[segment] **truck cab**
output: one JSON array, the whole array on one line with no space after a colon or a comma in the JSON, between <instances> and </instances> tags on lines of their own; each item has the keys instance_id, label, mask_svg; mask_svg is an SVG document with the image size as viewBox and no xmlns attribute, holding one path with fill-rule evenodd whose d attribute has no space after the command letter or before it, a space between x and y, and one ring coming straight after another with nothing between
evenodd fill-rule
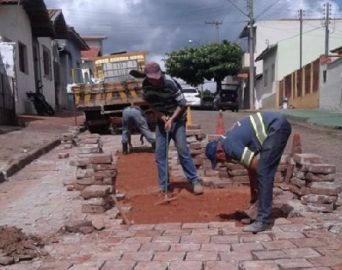
<instances>
[{"instance_id":1,"label":"truck cab","mask_svg":"<svg viewBox=\"0 0 342 270\"><path fill-rule=\"evenodd\" d=\"M239 110L239 106L238 93L240 89L240 85L238 84L222 84L222 89L220 93L215 95L214 104L215 108L219 110L232 110L232 112L238 112Z\"/></svg>"}]
</instances>

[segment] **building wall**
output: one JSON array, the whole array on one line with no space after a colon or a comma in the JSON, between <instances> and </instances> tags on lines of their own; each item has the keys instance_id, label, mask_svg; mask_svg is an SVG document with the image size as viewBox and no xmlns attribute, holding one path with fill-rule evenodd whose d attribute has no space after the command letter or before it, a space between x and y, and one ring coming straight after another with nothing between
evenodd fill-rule
<instances>
[{"instance_id":1,"label":"building wall","mask_svg":"<svg viewBox=\"0 0 342 270\"><path fill-rule=\"evenodd\" d=\"M42 90L46 100L54 109L56 108L55 97L55 86L54 75L53 58L52 39L48 37L43 37L45 38L38 38L39 48L40 61L41 71L41 79L43 87L43 89ZM45 50L49 53L50 63L49 67L50 71L49 75L45 75L44 66L44 60L43 53L44 55L44 50Z\"/></svg>"},{"instance_id":2,"label":"building wall","mask_svg":"<svg viewBox=\"0 0 342 270\"><path fill-rule=\"evenodd\" d=\"M17 45L16 52L16 75L17 83L16 106L16 114L33 113L34 109L32 105L28 100L26 96L26 92L31 91L35 91L35 81L33 61L32 34L30 20L22 6L12 5L1 5L0 12L0 36L17 43L20 42L26 46L27 58L27 64L28 72L24 73L19 70L19 50Z\"/></svg>"},{"instance_id":3,"label":"building wall","mask_svg":"<svg viewBox=\"0 0 342 270\"><path fill-rule=\"evenodd\" d=\"M320 77L320 97L319 104L320 108L331 110L342 111L342 59L339 59L326 66L321 66ZM323 71L326 67L327 69L326 82L324 82L323 77Z\"/></svg>"}]
</instances>

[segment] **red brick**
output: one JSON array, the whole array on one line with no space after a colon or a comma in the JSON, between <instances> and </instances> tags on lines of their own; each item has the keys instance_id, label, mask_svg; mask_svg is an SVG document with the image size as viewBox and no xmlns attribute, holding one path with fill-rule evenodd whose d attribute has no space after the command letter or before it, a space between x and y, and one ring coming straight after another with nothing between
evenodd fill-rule
<instances>
[{"instance_id":1,"label":"red brick","mask_svg":"<svg viewBox=\"0 0 342 270\"><path fill-rule=\"evenodd\" d=\"M332 174L336 172L336 167L335 165L327 164L319 163L321 164L311 164L305 165L307 171L314 173L321 174Z\"/></svg>"},{"instance_id":2,"label":"red brick","mask_svg":"<svg viewBox=\"0 0 342 270\"><path fill-rule=\"evenodd\" d=\"M291 269L298 268L311 267L314 265L308 261L309 260L303 259L298 258L300 259L290 258L292 259L283 259L275 260L275 264L276 262L281 268L282 269Z\"/></svg>"},{"instance_id":3,"label":"red brick","mask_svg":"<svg viewBox=\"0 0 342 270\"><path fill-rule=\"evenodd\" d=\"M307 184L306 180L301 179L297 177L293 177L290 179L290 183L293 185L294 185L299 188L304 187L308 186L307 185Z\"/></svg>"},{"instance_id":4,"label":"red brick","mask_svg":"<svg viewBox=\"0 0 342 270\"><path fill-rule=\"evenodd\" d=\"M196 251L200 250L201 245L199 244L171 244L170 252L171 251L185 251L187 252L192 251Z\"/></svg>"},{"instance_id":5,"label":"red brick","mask_svg":"<svg viewBox=\"0 0 342 270\"><path fill-rule=\"evenodd\" d=\"M301 196L301 200L305 203L320 203L318 204L335 203L339 197L335 196L319 195L317 194L309 194L302 197Z\"/></svg>"},{"instance_id":6,"label":"red brick","mask_svg":"<svg viewBox=\"0 0 342 270\"><path fill-rule=\"evenodd\" d=\"M287 257L294 258L308 258L321 256L318 252L311 248L296 248L292 249L287 249L283 251L289 256Z\"/></svg>"},{"instance_id":7,"label":"red brick","mask_svg":"<svg viewBox=\"0 0 342 270\"><path fill-rule=\"evenodd\" d=\"M239 266L239 269L248 270L280 270L280 269L276 263L272 261L267 261L267 260L265 261L249 261L241 262Z\"/></svg>"},{"instance_id":8,"label":"red brick","mask_svg":"<svg viewBox=\"0 0 342 270\"><path fill-rule=\"evenodd\" d=\"M155 226L154 224L138 224L134 225L131 225L129 228L130 231L148 230L153 230Z\"/></svg>"},{"instance_id":9,"label":"red brick","mask_svg":"<svg viewBox=\"0 0 342 270\"><path fill-rule=\"evenodd\" d=\"M124 252L123 255L122 260L126 260L141 261L151 261L153 256L153 252L149 251L145 251L141 252Z\"/></svg>"},{"instance_id":10,"label":"red brick","mask_svg":"<svg viewBox=\"0 0 342 270\"><path fill-rule=\"evenodd\" d=\"M205 263L205 270L238 270L238 263L231 262L213 261L209 261Z\"/></svg>"},{"instance_id":11,"label":"red brick","mask_svg":"<svg viewBox=\"0 0 342 270\"><path fill-rule=\"evenodd\" d=\"M221 260L222 261L226 261L230 262L233 261L237 261L252 260L253 258L251 253L249 250L245 250L243 251L239 251L223 252L219 252L219 256Z\"/></svg>"},{"instance_id":12,"label":"red brick","mask_svg":"<svg viewBox=\"0 0 342 270\"><path fill-rule=\"evenodd\" d=\"M252 251L252 254L255 259L262 260L271 260L283 258L288 258L288 256L283 252L285 251L279 250L268 250L264 251Z\"/></svg>"},{"instance_id":13,"label":"red brick","mask_svg":"<svg viewBox=\"0 0 342 270\"><path fill-rule=\"evenodd\" d=\"M136 231L135 236L140 237L149 237L160 236L162 233L162 231L156 230L138 230L140 231Z\"/></svg>"},{"instance_id":14,"label":"red brick","mask_svg":"<svg viewBox=\"0 0 342 270\"><path fill-rule=\"evenodd\" d=\"M312 212L321 213L332 213L334 209L334 203L328 204L305 203L307 207L308 210Z\"/></svg>"},{"instance_id":15,"label":"red brick","mask_svg":"<svg viewBox=\"0 0 342 270\"><path fill-rule=\"evenodd\" d=\"M89 162L92 164L111 164L112 162L112 155L108 154L96 154L89 156Z\"/></svg>"},{"instance_id":16,"label":"red brick","mask_svg":"<svg viewBox=\"0 0 342 270\"><path fill-rule=\"evenodd\" d=\"M170 244L168 243L144 243L141 248L140 251L168 251L170 248Z\"/></svg>"},{"instance_id":17,"label":"red brick","mask_svg":"<svg viewBox=\"0 0 342 270\"><path fill-rule=\"evenodd\" d=\"M307 180L313 182L330 182L335 180L335 174L317 174L309 172L305 176Z\"/></svg>"},{"instance_id":18,"label":"red brick","mask_svg":"<svg viewBox=\"0 0 342 270\"><path fill-rule=\"evenodd\" d=\"M327 182L316 182L312 184L310 189L313 194L318 194L323 195L334 196L339 194L340 192L341 194L342 189L340 184Z\"/></svg>"},{"instance_id":19,"label":"red brick","mask_svg":"<svg viewBox=\"0 0 342 270\"><path fill-rule=\"evenodd\" d=\"M228 172L230 176L248 176L248 171L245 169L236 169L234 170L229 170Z\"/></svg>"},{"instance_id":20,"label":"red brick","mask_svg":"<svg viewBox=\"0 0 342 270\"><path fill-rule=\"evenodd\" d=\"M288 232L276 231L278 232L274 232L274 236L276 240L285 240L299 238L303 238L305 237L302 233L298 232Z\"/></svg>"},{"instance_id":21,"label":"red brick","mask_svg":"<svg viewBox=\"0 0 342 270\"><path fill-rule=\"evenodd\" d=\"M212 244L202 244L201 247L201 251L215 251L226 252L230 251L231 247L231 245L227 244L214 244L210 243Z\"/></svg>"},{"instance_id":22,"label":"red brick","mask_svg":"<svg viewBox=\"0 0 342 270\"><path fill-rule=\"evenodd\" d=\"M141 246L142 245L138 243L130 244L120 243L111 247L112 250L120 250L128 252L135 252L139 250Z\"/></svg>"},{"instance_id":23,"label":"red brick","mask_svg":"<svg viewBox=\"0 0 342 270\"><path fill-rule=\"evenodd\" d=\"M174 251L169 251L165 252L155 252L153 259L155 261L183 261L185 257L186 252Z\"/></svg>"},{"instance_id":24,"label":"red brick","mask_svg":"<svg viewBox=\"0 0 342 270\"><path fill-rule=\"evenodd\" d=\"M264 249L261 243L238 243L236 244L232 244L232 250L235 251L239 252L240 251L245 251L258 250L262 250Z\"/></svg>"},{"instance_id":25,"label":"red brick","mask_svg":"<svg viewBox=\"0 0 342 270\"><path fill-rule=\"evenodd\" d=\"M193 252L188 252L186 256L186 261L216 261L218 258L218 252L214 251L197 251Z\"/></svg>"},{"instance_id":26,"label":"red brick","mask_svg":"<svg viewBox=\"0 0 342 270\"><path fill-rule=\"evenodd\" d=\"M256 234L254 235L241 235L240 240L240 242L244 243L251 242L265 242L272 241L272 239L270 235L268 234Z\"/></svg>"},{"instance_id":27,"label":"red brick","mask_svg":"<svg viewBox=\"0 0 342 270\"><path fill-rule=\"evenodd\" d=\"M183 261L179 262L171 262L170 267L169 265L168 270L202 270L202 262L196 261Z\"/></svg>"},{"instance_id":28,"label":"red brick","mask_svg":"<svg viewBox=\"0 0 342 270\"><path fill-rule=\"evenodd\" d=\"M321 246L326 246L327 244L325 240L326 239L316 238L302 238L300 239L291 239L291 242L297 246L297 247L302 248L308 247L312 248L323 247Z\"/></svg>"},{"instance_id":29,"label":"red brick","mask_svg":"<svg viewBox=\"0 0 342 270\"><path fill-rule=\"evenodd\" d=\"M275 240L277 241L267 242L263 242L262 244L266 249L271 250L278 249L282 249L295 248L295 245L291 242L288 240ZM296 242L297 240L299 241L307 239L307 238L303 239L294 239Z\"/></svg>"},{"instance_id":30,"label":"red brick","mask_svg":"<svg viewBox=\"0 0 342 270\"><path fill-rule=\"evenodd\" d=\"M203 235L205 236L198 235L194 236L190 235L191 236L182 236L181 239L181 243L196 244L200 244L209 243L210 237L210 236Z\"/></svg>"},{"instance_id":31,"label":"red brick","mask_svg":"<svg viewBox=\"0 0 342 270\"><path fill-rule=\"evenodd\" d=\"M216 244L228 244L239 243L239 236L237 235L216 235L211 237L211 241L209 242Z\"/></svg>"},{"instance_id":32,"label":"red brick","mask_svg":"<svg viewBox=\"0 0 342 270\"><path fill-rule=\"evenodd\" d=\"M307 153L298 153L293 155L293 158L295 162L301 164L301 165L309 163L318 163L322 162L322 160L321 156L315 154Z\"/></svg>"},{"instance_id":33,"label":"red brick","mask_svg":"<svg viewBox=\"0 0 342 270\"><path fill-rule=\"evenodd\" d=\"M151 262L138 262L137 266L133 269L136 270L167 270L168 264L167 262L161 262L153 261Z\"/></svg>"},{"instance_id":34,"label":"red brick","mask_svg":"<svg viewBox=\"0 0 342 270\"><path fill-rule=\"evenodd\" d=\"M152 237L138 237L136 236L132 238L128 238L123 242L126 244L132 244L137 243L141 244L150 243L152 239Z\"/></svg>"},{"instance_id":35,"label":"red brick","mask_svg":"<svg viewBox=\"0 0 342 270\"><path fill-rule=\"evenodd\" d=\"M81 196L85 199L87 199L99 197L104 197L110 194L112 190L112 187L108 185L94 185L87 187L81 192Z\"/></svg>"},{"instance_id":36,"label":"red brick","mask_svg":"<svg viewBox=\"0 0 342 270\"><path fill-rule=\"evenodd\" d=\"M195 236L196 235L218 235L218 229L214 228L210 228L212 229L193 229L191 235Z\"/></svg>"},{"instance_id":37,"label":"red brick","mask_svg":"<svg viewBox=\"0 0 342 270\"><path fill-rule=\"evenodd\" d=\"M103 270L111 270L115 269L126 270L133 270L136 263L135 261L119 261L110 260L106 261L104 266L100 269Z\"/></svg>"},{"instance_id":38,"label":"red brick","mask_svg":"<svg viewBox=\"0 0 342 270\"><path fill-rule=\"evenodd\" d=\"M174 243L179 243L181 237L177 236L155 236L157 237L153 237L152 242L157 242Z\"/></svg>"},{"instance_id":39,"label":"red brick","mask_svg":"<svg viewBox=\"0 0 342 270\"><path fill-rule=\"evenodd\" d=\"M207 229L209 227L208 223L185 223L182 225L182 229Z\"/></svg>"},{"instance_id":40,"label":"red brick","mask_svg":"<svg viewBox=\"0 0 342 270\"><path fill-rule=\"evenodd\" d=\"M308 259L313 265L317 267L318 266L332 267L335 266L342 264L342 257L332 256L320 256L322 257L317 257Z\"/></svg>"},{"instance_id":41,"label":"red brick","mask_svg":"<svg viewBox=\"0 0 342 270\"><path fill-rule=\"evenodd\" d=\"M192 231L192 229L182 229L184 230L179 229L175 229L173 230L166 230L163 232L163 236L177 236L190 235Z\"/></svg>"},{"instance_id":42,"label":"red brick","mask_svg":"<svg viewBox=\"0 0 342 270\"><path fill-rule=\"evenodd\" d=\"M181 225L183 224L179 223L163 223L161 224L156 224L155 226L155 230L172 230L181 229Z\"/></svg>"}]
</instances>

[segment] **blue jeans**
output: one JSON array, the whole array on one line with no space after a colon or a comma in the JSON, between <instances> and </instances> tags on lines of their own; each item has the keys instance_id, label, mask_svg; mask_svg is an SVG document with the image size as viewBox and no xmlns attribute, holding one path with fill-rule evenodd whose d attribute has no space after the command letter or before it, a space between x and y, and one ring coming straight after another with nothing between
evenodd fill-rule
<instances>
[{"instance_id":1,"label":"blue jeans","mask_svg":"<svg viewBox=\"0 0 342 270\"><path fill-rule=\"evenodd\" d=\"M158 172L159 188L164 191L168 180L168 174L167 176L168 168L167 169L168 164L166 154L168 149L170 140L173 139L175 143L177 149L178 157L184 173L187 179L191 184L195 184L198 180L196 169L193 163L191 155L189 150L187 144L185 129L185 120L178 120L173 123L171 130L169 133L169 141L166 143L166 132L164 127L164 123L158 121L156 128L156 147L155 156Z\"/></svg>"},{"instance_id":2,"label":"blue jeans","mask_svg":"<svg viewBox=\"0 0 342 270\"><path fill-rule=\"evenodd\" d=\"M131 107L127 107L123 112L122 119L123 128L122 133L122 143L126 143L128 142L130 133L129 128L129 123L130 121L134 122L136 126L139 130L140 132L147 140L151 144L155 142L155 139L152 132L149 130L147 122L145 118L139 110Z\"/></svg>"},{"instance_id":3,"label":"blue jeans","mask_svg":"<svg viewBox=\"0 0 342 270\"><path fill-rule=\"evenodd\" d=\"M271 126L268 131L268 136L265 140L262 146L256 172L257 174L258 196L259 202L258 207L258 211L256 221L269 224L272 210L273 184L276 171L285 147L287 143L289 137L291 133L291 126L285 118L281 118L278 122Z\"/></svg>"}]
</instances>

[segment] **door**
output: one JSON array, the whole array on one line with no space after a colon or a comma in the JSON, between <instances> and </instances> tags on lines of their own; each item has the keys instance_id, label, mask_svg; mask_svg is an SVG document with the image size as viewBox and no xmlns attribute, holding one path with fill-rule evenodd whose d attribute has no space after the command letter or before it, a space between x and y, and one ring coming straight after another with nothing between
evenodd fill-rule
<instances>
[{"instance_id":1,"label":"door","mask_svg":"<svg viewBox=\"0 0 342 270\"><path fill-rule=\"evenodd\" d=\"M6 125L15 124L15 96L16 92L15 75L15 43L9 42L0 42L0 125Z\"/></svg>"}]
</instances>

